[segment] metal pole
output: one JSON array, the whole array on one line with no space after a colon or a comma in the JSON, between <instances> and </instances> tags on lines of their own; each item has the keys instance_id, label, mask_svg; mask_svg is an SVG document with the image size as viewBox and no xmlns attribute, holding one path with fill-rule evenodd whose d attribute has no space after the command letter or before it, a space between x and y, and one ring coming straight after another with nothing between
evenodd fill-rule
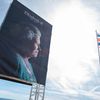
<instances>
[{"instance_id":1,"label":"metal pole","mask_svg":"<svg viewBox=\"0 0 100 100\"><path fill-rule=\"evenodd\" d=\"M32 87L31 88L29 100L44 100L44 98L45 86L37 83L33 83ZM32 97L33 97L33 98L32 99Z\"/></svg>"},{"instance_id":2,"label":"metal pole","mask_svg":"<svg viewBox=\"0 0 100 100\"><path fill-rule=\"evenodd\" d=\"M95 33L96 31L96 35L97 45L98 51L99 61L99 65L100 63L100 55L99 51L98 40L97 41L98 37L98 34L96 29Z\"/></svg>"},{"instance_id":3,"label":"metal pole","mask_svg":"<svg viewBox=\"0 0 100 100\"><path fill-rule=\"evenodd\" d=\"M35 98L35 100L38 100L39 96L39 92L38 83L36 86Z\"/></svg>"},{"instance_id":4,"label":"metal pole","mask_svg":"<svg viewBox=\"0 0 100 100\"><path fill-rule=\"evenodd\" d=\"M44 87L43 96L42 100L44 100L45 90L45 85Z\"/></svg>"},{"instance_id":5,"label":"metal pole","mask_svg":"<svg viewBox=\"0 0 100 100\"><path fill-rule=\"evenodd\" d=\"M31 98L33 86L33 85L32 83L30 94L29 100L33 100Z\"/></svg>"}]
</instances>

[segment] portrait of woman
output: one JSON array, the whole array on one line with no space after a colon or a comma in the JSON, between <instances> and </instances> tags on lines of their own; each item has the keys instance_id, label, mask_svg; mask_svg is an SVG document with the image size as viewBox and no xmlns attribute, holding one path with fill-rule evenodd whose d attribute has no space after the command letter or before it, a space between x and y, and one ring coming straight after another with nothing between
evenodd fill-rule
<instances>
[{"instance_id":1,"label":"portrait of woman","mask_svg":"<svg viewBox=\"0 0 100 100\"><path fill-rule=\"evenodd\" d=\"M31 60L31 57L37 57L40 50L41 50L40 45L41 32L40 32L39 28L35 26L32 24L24 22L20 22L15 24L15 23L10 22L10 23L3 27L3 28L7 30L1 30L0 33L0 66L2 70L0 70L0 74L5 74L3 75L11 76L25 80L31 82L37 82L36 79L32 66L32 65L29 61L30 58Z\"/></svg>"}]
</instances>

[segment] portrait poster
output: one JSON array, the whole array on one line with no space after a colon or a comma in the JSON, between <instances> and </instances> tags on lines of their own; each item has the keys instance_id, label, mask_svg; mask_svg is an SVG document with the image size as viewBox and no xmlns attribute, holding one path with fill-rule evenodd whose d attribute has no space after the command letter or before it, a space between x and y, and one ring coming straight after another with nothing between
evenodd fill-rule
<instances>
[{"instance_id":1,"label":"portrait poster","mask_svg":"<svg viewBox=\"0 0 100 100\"><path fill-rule=\"evenodd\" d=\"M52 25L50 24L42 18L26 7L22 4L16 0L13 0L12 4L11 4L4 20L1 26L0 31L0 78L9 79L9 80L23 83L28 84L32 84L32 82L35 82L40 84L45 85L47 72L48 61L50 44L51 37Z\"/></svg>"}]
</instances>

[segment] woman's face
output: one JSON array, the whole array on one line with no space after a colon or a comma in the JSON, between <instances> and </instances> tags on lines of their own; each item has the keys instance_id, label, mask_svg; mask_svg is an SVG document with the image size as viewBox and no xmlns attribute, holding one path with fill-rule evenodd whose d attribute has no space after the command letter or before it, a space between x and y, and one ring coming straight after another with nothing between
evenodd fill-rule
<instances>
[{"instance_id":1,"label":"woman's face","mask_svg":"<svg viewBox=\"0 0 100 100\"><path fill-rule=\"evenodd\" d=\"M40 47L40 37L37 37L34 42L33 44L32 57L37 57L39 52L41 48Z\"/></svg>"}]
</instances>

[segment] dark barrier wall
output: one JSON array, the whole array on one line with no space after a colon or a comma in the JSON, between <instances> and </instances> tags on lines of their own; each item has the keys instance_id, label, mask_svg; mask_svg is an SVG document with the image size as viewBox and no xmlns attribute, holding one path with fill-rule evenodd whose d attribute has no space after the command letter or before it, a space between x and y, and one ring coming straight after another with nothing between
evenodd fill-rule
<instances>
[{"instance_id":1,"label":"dark barrier wall","mask_svg":"<svg viewBox=\"0 0 100 100\"><path fill-rule=\"evenodd\" d=\"M8 11L5 19L2 24L0 31L0 76L2 76L6 77L5 79L9 78L10 76L10 79L20 80L19 82L31 82L29 83L35 82L45 85L47 70L48 60L50 43L52 27L49 23L27 8L16 0L14 0L10 7Z\"/></svg>"}]
</instances>

